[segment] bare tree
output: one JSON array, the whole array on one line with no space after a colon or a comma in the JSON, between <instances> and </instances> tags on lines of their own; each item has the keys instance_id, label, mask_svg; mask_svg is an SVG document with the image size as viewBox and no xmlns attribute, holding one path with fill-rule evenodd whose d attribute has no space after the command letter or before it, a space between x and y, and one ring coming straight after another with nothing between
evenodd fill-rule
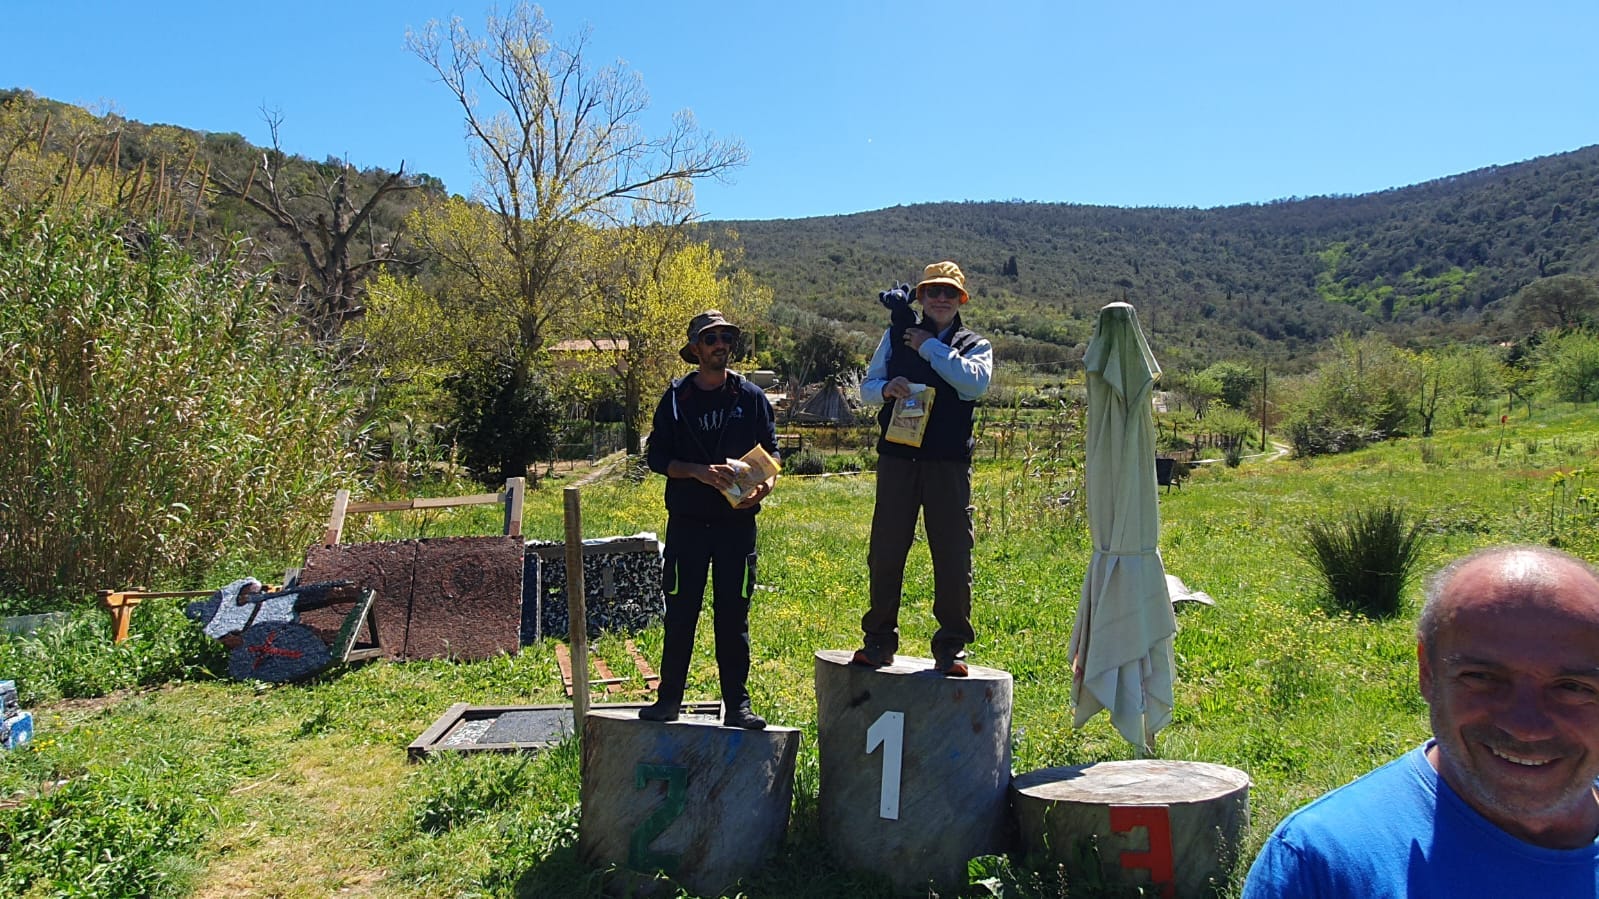
<instances>
[{"instance_id":1,"label":"bare tree","mask_svg":"<svg viewBox=\"0 0 1599 899\"><path fill-rule=\"evenodd\" d=\"M640 77L619 64L594 70L585 65L586 33L564 48L551 40L551 27L538 7L520 2L504 16L490 15L482 38L474 36L458 17L442 27L437 21L407 36L407 46L435 71L462 108L471 155L480 180L473 197L493 212L495 248L485 248L470 240L450 239L442 228L425 229L421 241L450 269L474 282L480 294L516 304L516 334L525 353L541 348L551 323L561 324L585 297L583 245L598 230L633 221L680 228L694 218L692 180L723 175L746 160L746 151L738 141L720 141L698 131L690 112L678 113L664 136L647 137L638 121L649 102ZM483 265L486 255L508 261L508 265Z\"/></svg>"},{"instance_id":2,"label":"bare tree","mask_svg":"<svg viewBox=\"0 0 1599 899\"><path fill-rule=\"evenodd\" d=\"M297 310L310 329L320 338L333 337L346 321L362 314L363 282L376 266L400 262L392 241L379 242L369 226L371 214L385 195L416 189L404 176L404 161L359 206L351 199L349 179L352 168L346 160L329 179L321 168L313 166L314 176L309 182L286 176L287 155L280 149L281 114L262 110L271 134L272 148L263 152L259 166L253 167L243 184L219 171L210 175L221 191L265 213L294 244L304 262L295 292Z\"/></svg>"}]
</instances>

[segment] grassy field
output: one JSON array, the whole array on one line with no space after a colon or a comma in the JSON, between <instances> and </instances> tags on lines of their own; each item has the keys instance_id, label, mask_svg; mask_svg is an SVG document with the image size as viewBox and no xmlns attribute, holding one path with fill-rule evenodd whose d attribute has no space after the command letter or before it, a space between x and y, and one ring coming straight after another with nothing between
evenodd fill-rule
<instances>
[{"instance_id":1,"label":"grassy field","mask_svg":"<svg viewBox=\"0 0 1599 899\"><path fill-rule=\"evenodd\" d=\"M300 685L264 687L205 677L203 667L153 690L37 705L37 740L0 760L0 882L19 896L573 896L598 894L600 878L576 861L578 758L570 745L539 755L406 761L404 747L452 703L549 703L563 701L552 644L486 662L371 664ZM1161 494L1162 548L1168 571L1215 598L1215 607L1184 604L1178 613L1176 719L1157 739L1158 755L1234 766L1254 779L1245 864L1280 818L1297 805L1402 753L1426 737L1426 713L1415 686L1413 607L1397 620L1374 622L1330 615L1321 609L1322 584L1295 551L1305 522L1395 500L1428 522L1427 564L1498 541L1555 542L1589 558L1599 557L1599 502L1593 475L1599 431L1591 411L1566 407L1500 428L1390 443L1347 456L1199 467L1182 488ZM1079 462L1056 447L1038 446L978 467L973 662L1014 675L1014 770L1133 757L1104 715L1072 729L1066 647L1089 554ZM855 647L866 590L865 548L872 502L872 474L784 479L762 513L751 688L757 712L804 732L789 841L767 870L740 886L747 897L890 896L884 881L833 866L815 822L817 770L812 652ZM665 530L659 477L638 483L612 477L582 491L586 537ZM352 528L349 538L497 532L493 509L457 517L395 517ZM930 565L913 549L902 627L904 651L921 655L932 632ZM561 481L531 495L524 532L547 540L562 536ZM1058 895L1053 881L1001 865L1000 875L974 894ZM708 613L700 629L688 698L717 699ZM156 633L181 621L176 604L141 607L134 628ZM83 619L99 644L59 646L61 652L109 652L102 627ZM619 634L597 639L594 651L625 666ZM660 659L659 627L636 636L652 664ZM0 640L0 660L24 658L32 641Z\"/></svg>"}]
</instances>

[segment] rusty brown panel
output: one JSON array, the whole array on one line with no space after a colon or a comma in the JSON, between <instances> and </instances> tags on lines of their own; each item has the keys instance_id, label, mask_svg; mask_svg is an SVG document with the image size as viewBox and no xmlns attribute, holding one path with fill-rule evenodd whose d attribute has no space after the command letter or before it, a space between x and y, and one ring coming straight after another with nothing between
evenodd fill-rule
<instances>
[{"instance_id":1,"label":"rusty brown panel","mask_svg":"<svg viewBox=\"0 0 1599 899\"><path fill-rule=\"evenodd\" d=\"M418 541L410 621L404 652L407 659L436 658L483 659L503 652L512 654L519 650L524 544L519 536L496 536L429 539Z\"/></svg>"},{"instance_id":2,"label":"rusty brown panel","mask_svg":"<svg viewBox=\"0 0 1599 899\"><path fill-rule=\"evenodd\" d=\"M314 545L307 550L305 566L301 572L300 583L309 583L336 580L350 580L362 587L378 591L372 610L378 627L384 657L390 659L404 658L412 602L413 578L421 540L400 541L334 545ZM300 622L310 627L331 644L350 608L347 603L300 613Z\"/></svg>"}]
</instances>

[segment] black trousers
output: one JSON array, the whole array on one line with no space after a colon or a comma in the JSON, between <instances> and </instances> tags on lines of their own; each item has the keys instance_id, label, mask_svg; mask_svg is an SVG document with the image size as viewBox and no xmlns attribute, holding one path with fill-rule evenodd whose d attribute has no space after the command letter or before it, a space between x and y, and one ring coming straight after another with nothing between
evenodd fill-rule
<instances>
[{"instance_id":1,"label":"black trousers","mask_svg":"<svg viewBox=\"0 0 1599 899\"><path fill-rule=\"evenodd\" d=\"M750 661L749 612L756 579L756 527L752 518L747 524L711 524L669 516L663 561L662 588L665 595L665 632L658 698L669 703L682 701L708 574L713 586L713 619L715 654L723 703L729 711L749 702L747 684Z\"/></svg>"},{"instance_id":2,"label":"black trousers","mask_svg":"<svg viewBox=\"0 0 1599 899\"><path fill-rule=\"evenodd\" d=\"M942 648L957 652L975 639L970 617L972 598L972 554L975 540L971 496L971 466L967 460L909 460L883 454L878 462L875 501L868 554L870 606L861 623L867 645L897 651L899 640L898 619L906 561L915 536L918 512L923 519L933 568L933 614L939 625L930 642L935 653Z\"/></svg>"}]
</instances>

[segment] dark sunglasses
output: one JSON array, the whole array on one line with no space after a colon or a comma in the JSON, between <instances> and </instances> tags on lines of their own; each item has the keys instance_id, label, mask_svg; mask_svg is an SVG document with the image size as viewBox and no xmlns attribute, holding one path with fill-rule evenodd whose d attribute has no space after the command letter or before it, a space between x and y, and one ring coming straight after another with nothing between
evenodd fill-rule
<instances>
[{"instance_id":1,"label":"dark sunglasses","mask_svg":"<svg viewBox=\"0 0 1599 899\"><path fill-rule=\"evenodd\" d=\"M737 338L737 332L731 331L707 331L700 332L698 339L701 344L711 346L721 343L732 346Z\"/></svg>"},{"instance_id":2,"label":"dark sunglasses","mask_svg":"<svg viewBox=\"0 0 1599 899\"><path fill-rule=\"evenodd\" d=\"M927 299L960 299L961 291L953 286L941 284L934 284L921 288L918 292L920 297Z\"/></svg>"}]
</instances>

